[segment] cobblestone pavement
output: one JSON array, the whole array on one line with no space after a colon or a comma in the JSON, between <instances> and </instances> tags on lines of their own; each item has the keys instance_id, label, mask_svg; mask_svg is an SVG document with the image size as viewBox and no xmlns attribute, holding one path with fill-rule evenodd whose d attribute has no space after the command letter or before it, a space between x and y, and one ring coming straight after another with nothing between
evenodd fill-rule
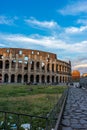
<instances>
[{"instance_id":1,"label":"cobblestone pavement","mask_svg":"<svg viewBox=\"0 0 87 130\"><path fill-rule=\"evenodd\" d=\"M62 130L87 130L87 91L79 88L75 88L71 87L69 91L69 93L65 108L63 115L62 122L61 120Z\"/></svg>"}]
</instances>

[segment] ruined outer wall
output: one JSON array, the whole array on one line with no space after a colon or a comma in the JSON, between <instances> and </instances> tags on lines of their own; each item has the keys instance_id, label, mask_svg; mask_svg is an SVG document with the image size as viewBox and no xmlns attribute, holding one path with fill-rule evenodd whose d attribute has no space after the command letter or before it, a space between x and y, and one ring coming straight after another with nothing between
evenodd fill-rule
<instances>
[{"instance_id":1,"label":"ruined outer wall","mask_svg":"<svg viewBox=\"0 0 87 130\"><path fill-rule=\"evenodd\" d=\"M17 82L21 83L28 82L48 83L54 83L65 82L69 82L69 81L71 77L71 63L63 62L65 61L58 60L56 54L51 53L47 52L45 52L37 50L24 49L18 48L0 48L0 82L9 82L9 83L13 82L17 83Z\"/></svg>"}]
</instances>

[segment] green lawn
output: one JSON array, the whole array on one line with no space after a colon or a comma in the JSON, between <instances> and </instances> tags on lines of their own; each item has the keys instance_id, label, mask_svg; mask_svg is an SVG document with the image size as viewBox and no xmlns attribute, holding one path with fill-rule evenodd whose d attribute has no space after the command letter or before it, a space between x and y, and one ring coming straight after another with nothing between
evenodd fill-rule
<instances>
[{"instance_id":1,"label":"green lawn","mask_svg":"<svg viewBox=\"0 0 87 130\"><path fill-rule=\"evenodd\" d=\"M0 110L3 110L13 112L29 114L34 115L43 115L45 116L53 107L56 103L57 103L58 99L61 95L65 89L67 87L61 86L44 86L38 85L40 86L36 85L37 86L30 85L32 86L26 85L19 85L15 84L17 85L0 85Z\"/></svg>"}]
</instances>

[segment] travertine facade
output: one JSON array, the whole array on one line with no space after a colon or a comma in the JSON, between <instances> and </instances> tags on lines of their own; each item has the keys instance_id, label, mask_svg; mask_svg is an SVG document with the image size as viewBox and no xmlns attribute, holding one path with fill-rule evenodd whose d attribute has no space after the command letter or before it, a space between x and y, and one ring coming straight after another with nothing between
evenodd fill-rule
<instances>
[{"instance_id":1,"label":"travertine facade","mask_svg":"<svg viewBox=\"0 0 87 130\"><path fill-rule=\"evenodd\" d=\"M71 64L69 61L69 63L62 61L58 60L56 54L51 53L47 52L45 52L37 50L24 49L18 48L0 48L0 82L17 83L31 82L33 83L37 82L38 83L56 83L69 82L71 78Z\"/></svg>"}]
</instances>

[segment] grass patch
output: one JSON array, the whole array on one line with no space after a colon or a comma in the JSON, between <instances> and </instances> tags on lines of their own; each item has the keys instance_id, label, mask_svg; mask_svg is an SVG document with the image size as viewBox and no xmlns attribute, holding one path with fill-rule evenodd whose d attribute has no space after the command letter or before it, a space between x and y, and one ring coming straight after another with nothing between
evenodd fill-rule
<instances>
[{"instance_id":1,"label":"grass patch","mask_svg":"<svg viewBox=\"0 0 87 130\"><path fill-rule=\"evenodd\" d=\"M57 103L58 99L64 91L67 88L64 86L44 86L38 85L40 86L36 85L37 86L30 85L32 86L24 85L19 85L15 84L17 85L0 85L0 110L10 111L12 112L23 113L35 115L43 115L45 116L53 107L56 103Z\"/></svg>"}]
</instances>

